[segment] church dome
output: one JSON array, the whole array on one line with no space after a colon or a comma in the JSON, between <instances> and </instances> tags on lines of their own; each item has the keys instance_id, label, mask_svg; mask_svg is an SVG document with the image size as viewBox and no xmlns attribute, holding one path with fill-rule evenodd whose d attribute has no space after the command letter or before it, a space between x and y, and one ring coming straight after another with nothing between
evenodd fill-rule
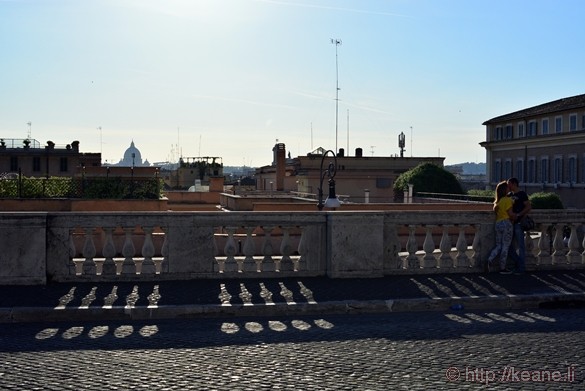
<instances>
[{"instance_id":1,"label":"church dome","mask_svg":"<svg viewBox=\"0 0 585 391\"><path fill-rule=\"evenodd\" d=\"M132 140L130 147L125 151L124 156L122 160L119 165L124 166L142 166L143 164L141 154L138 148L136 148L134 143Z\"/></svg>"}]
</instances>

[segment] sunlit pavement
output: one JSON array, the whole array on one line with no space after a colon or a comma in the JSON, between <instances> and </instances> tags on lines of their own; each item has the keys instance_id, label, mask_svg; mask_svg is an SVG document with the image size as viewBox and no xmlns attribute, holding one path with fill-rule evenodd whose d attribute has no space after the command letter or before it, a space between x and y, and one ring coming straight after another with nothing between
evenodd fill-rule
<instances>
[{"instance_id":1,"label":"sunlit pavement","mask_svg":"<svg viewBox=\"0 0 585 391\"><path fill-rule=\"evenodd\" d=\"M585 346L585 313L582 309L478 311L458 310L379 314L165 320L85 322L79 321L12 324L0 324L0 389L151 390L226 390L291 389L300 390L481 389L584 389L583 354Z\"/></svg>"}]
</instances>

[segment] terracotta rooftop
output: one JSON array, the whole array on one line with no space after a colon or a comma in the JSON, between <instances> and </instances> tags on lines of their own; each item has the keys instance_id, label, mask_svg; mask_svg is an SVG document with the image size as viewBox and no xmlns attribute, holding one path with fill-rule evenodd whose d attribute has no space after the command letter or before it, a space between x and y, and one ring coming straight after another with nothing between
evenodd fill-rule
<instances>
[{"instance_id":1,"label":"terracotta rooftop","mask_svg":"<svg viewBox=\"0 0 585 391\"><path fill-rule=\"evenodd\" d=\"M538 116L544 114L554 113L574 109L585 108L585 94L564 98L539 105L521 110L511 113L496 117L484 122L483 125L486 125L514 120L523 119L530 117Z\"/></svg>"}]
</instances>

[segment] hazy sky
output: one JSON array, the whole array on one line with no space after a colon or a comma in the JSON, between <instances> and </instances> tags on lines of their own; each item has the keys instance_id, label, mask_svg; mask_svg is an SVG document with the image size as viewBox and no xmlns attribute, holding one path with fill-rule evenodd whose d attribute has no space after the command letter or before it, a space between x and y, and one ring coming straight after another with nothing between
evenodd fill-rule
<instances>
[{"instance_id":1,"label":"hazy sky","mask_svg":"<svg viewBox=\"0 0 585 391\"><path fill-rule=\"evenodd\" d=\"M25 138L28 132L44 146L48 139L61 146L78 139L82 152L102 152L103 161L118 162L132 140L150 162L197 156L221 156L225 165L266 165L272 163L272 148L278 138L295 157L320 146L329 149L344 148L352 153L359 146L367 157L399 154L398 134L406 134L406 156L444 156L447 164L485 161L485 150L478 145L485 140L484 120L563 97L585 94L585 1L575 0L177 0L0 0L0 138ZM335 129L336 47L339 70L339 107L337 141ZM331 37L342 41L340 47L330 43Z\"/></svg>"}]
</instances>

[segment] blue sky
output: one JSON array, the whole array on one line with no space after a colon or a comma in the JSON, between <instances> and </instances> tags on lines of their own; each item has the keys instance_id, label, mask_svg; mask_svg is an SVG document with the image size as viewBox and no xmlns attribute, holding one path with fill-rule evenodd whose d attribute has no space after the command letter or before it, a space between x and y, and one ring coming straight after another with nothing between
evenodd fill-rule
<instances>
[{"instance_id":1,"label":"blue sky","mask_svg":"<svg viewBox=\"0 0 585 391\"><path fill-rule=\"evenodd\" d=\"M484 121L503 114L564 97L585 93L585 27L585 2L578 0L352 0L0 0L0 137L25 138L28 132L43 145L50 139L58 145L78 140L83 152L102 152L103 161L118 162L132 140L150 162L197 156L221 156L225 165L264 165L272 163L272 148L277 139L285 144L293 157L321 146L327 149L361 147L367 157L399 154L397 138L401 131L406 135L406 156L444 156L447 164L485 161L485 151L478 144L485 139ZM336 77L335 48L330 38L342 40L338 47L339 83L338 129L336 137L335 93Z\"/></svg>"}]
</instances>

